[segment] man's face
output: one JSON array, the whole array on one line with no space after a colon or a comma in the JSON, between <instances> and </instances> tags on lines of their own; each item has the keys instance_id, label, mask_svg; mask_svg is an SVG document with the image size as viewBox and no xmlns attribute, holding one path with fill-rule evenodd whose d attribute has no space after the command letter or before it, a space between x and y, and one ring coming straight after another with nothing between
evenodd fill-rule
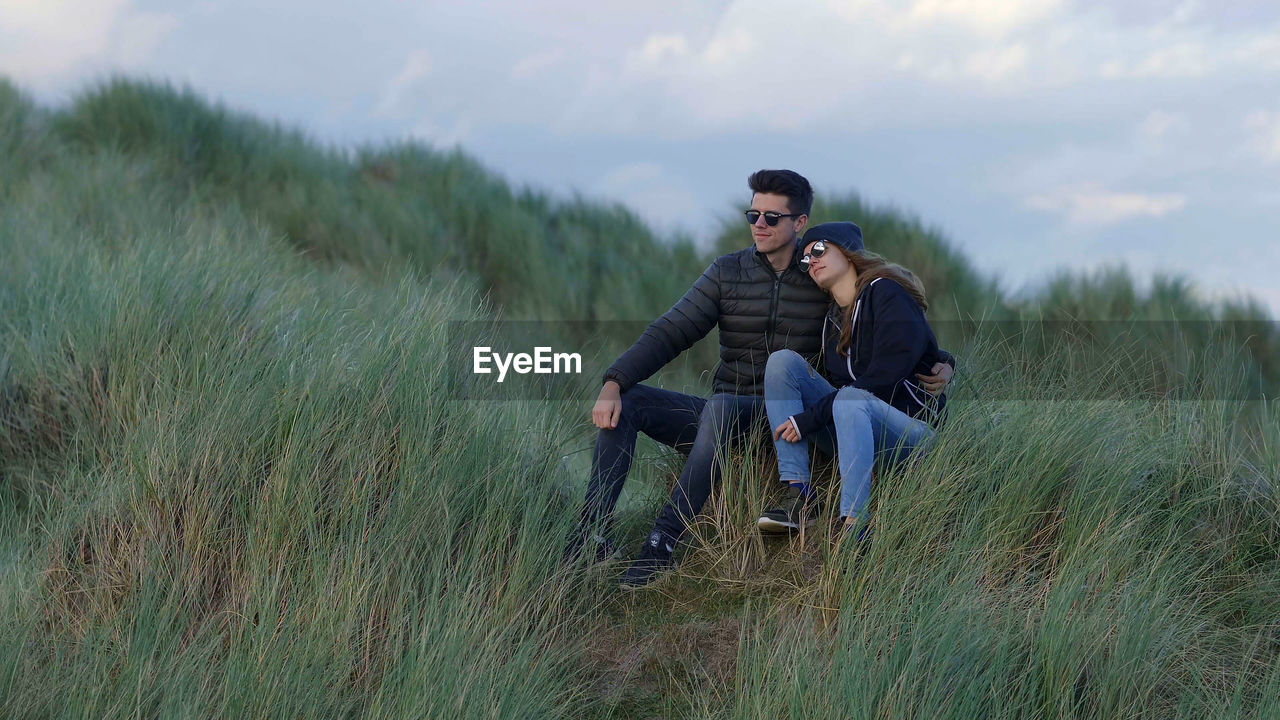
<instances>
[{"instance_id":1,"label":"man's face","mask_svg":"<svg viewBox=\"0 0 1280 720\"><path fill-rule=\"evenodd\" d=\"M780 218L776 226L769 226L764 213L772 212L787 215L791 212L788 206L788 198L783 195L768 193L755 193L753 197L750 209L761 213L751 228L754 242L758 251L765 254L773 253L785 247L794 246L795 240L807 221L807 216Z\"/></svg>"}]
</instances>

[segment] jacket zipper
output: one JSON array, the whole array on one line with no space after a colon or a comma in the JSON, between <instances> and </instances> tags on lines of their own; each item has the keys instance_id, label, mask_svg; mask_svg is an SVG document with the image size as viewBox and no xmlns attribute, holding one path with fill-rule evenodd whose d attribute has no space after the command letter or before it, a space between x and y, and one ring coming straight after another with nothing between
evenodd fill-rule
<instances>
[{"instance_id":1,"label":"jacket zipper","mask_svg":"<svg viewBox=\"0 0 1280 720\"><path fill-rule=\"evenodd\" d=\"M781 280L781 276L775 276L770 304L770 310L766 338L766 345L768 350L772 351L772 347L776 322L777 307Z\"/></svg>"},{"instance_id":2,"label":"jacket zipper","mask_svg":"<svg viewBox=\"0 0 1280 720\"><path fill-rule=\"evenodd\" d=\"M838 333L840 330L840 325L828 314L824 320L821 345L824 361L825 361L827 350L825 343L826 331L826 323L834 325ZM853 371L852 366L851 359L846 356L846 367L851 381L857 379ZM851 339L851 344L856 344L856 337ZM840 356L837 351L836 357Z\"/></svg>"},{"instance_id":3,"label":"jacket zipper","mask_svg":"<svg viewBox=\"0 0 1280 720\"><path fill-rule=\"evenodd\" d=\"M853 381L857 379L852 367L852 360L858 352L857 325L862 299L862 295L868 292L872 286L883 278L875 278L859 296L855 302L854 310L851 319L851 344L853 348L853 352L846 359L846 363L849 374Z\"/></svg>"},{"instance_id":4,"label":"jacket zipper","mask_svg":"<svg viewBox=\"0 0 1280 720\"><path fill-rule=\"evenodd\" d=\"M776 321L777 307L782 276L791 268L784 269L781 274L774 270L772 265L757 251L756 257L774 274L774 279L770 302L768 322L766 329L766 350L772 353L772 348Z\"/></svg>"}]
</instances>

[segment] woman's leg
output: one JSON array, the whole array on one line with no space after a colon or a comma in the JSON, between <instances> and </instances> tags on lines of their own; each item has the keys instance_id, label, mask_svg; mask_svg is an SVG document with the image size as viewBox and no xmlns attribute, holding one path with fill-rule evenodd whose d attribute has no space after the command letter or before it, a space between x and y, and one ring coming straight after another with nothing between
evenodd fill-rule
<instances>
[{"instance_id":1,"label":"woman's leg","mask_svg":"<svg viewBox=\"0 0 1280 720\"><path fill-rule=\"evenodd\" d=\"M891 461L905 457L928 441L933 435L933 430L924 422L913 419L864 390L848 387L840 390L833 407L834 427L837 439L838 459L842 485L840 515L860 522L865 519L864 510L869 497L872 467L876 453L889 451Z\"/></svg>"},{"instance_id":2,"label":"woman's leg","mask_svg":"<svg viewBox=\"0 0 1280 720\"><path fill-rule=\"evenodd\" d=\"M773 352L768 359L765 376L765 404L771 432L790 417L800 413L826 395L834 391L833 387L823 378L798 354L790 350ZM789 442L783 439L773 438L778 459L780 480L786 483L807 483L810 477L809 456L809 438L803 438L798 442Z\"/></svg>"}]
</instances>

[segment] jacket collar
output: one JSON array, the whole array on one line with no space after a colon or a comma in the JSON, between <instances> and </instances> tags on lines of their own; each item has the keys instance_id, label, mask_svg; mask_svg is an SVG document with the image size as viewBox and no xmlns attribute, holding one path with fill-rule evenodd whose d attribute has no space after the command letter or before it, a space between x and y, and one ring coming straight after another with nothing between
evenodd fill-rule
<instances>
[{"instance_id":1,"label":"jacket collar","mask_svg":"<svg viewBox=\"0 0 1280 720\"><path fill-rule=\"evenodd\" d=\"M793 269L799 270L799 262L802 246L795 246L793 250L788 266L781 271L784 273ZM766 256L757 249L755 249L753 244L750 248L758 259L772 271L776 272ZM799 242L799 238L797 238L797 243Z\"/></svg>"}]
</instances>

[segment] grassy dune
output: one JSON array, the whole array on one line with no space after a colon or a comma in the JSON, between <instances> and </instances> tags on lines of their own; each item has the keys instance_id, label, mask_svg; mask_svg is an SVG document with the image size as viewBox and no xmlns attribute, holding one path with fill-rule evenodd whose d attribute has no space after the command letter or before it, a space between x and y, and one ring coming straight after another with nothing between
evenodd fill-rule
<instances>
[{"instance_id":1,"label":"grassy dune","mask_svg":"<svg viewBox=\"0 0 1280 720\"><path fill-rule=\"evenodd\" d=\"M644 321L666 309L711 259L687 242L665 243L623 209L512 188L463 155L409 145L339 151L162 85L119 80L90 89L66 108L40 108L0 81L0 536L0 715L8 717L1039 717L1266 718L1280 715L1280 411L1270 398L1280 371L1280 336L1255 303L1205 304L1182 279L1162 278L1145 290L1123 271L1055 277L1031 297L1005 297L935 231L897 211L837 197L818 206L814 219L858 219L872 246L924 277L943 342L963 359L948 426L935 450L915 465L877 474L871 547L837 547L826 528L788 542L765 542L751 529L776 491L767 447L732 456L724 485L691 535L679 572L641 593L614 590L619 564L561 569L557 559L582 491L592 435L584 411L597 375ZM583 381L543 399L493 402L459 394L470 374L450 356L450 323L498 319L593 320L561 327L564 343L588 346ZM619 540L629 550L639 541L680 465L678 455L645 443L624 502ZM659 382L699 390L715 356L714 336ZM746 232L727 226L717 247L743 246Z\"/></svg>"}]
</instances>

